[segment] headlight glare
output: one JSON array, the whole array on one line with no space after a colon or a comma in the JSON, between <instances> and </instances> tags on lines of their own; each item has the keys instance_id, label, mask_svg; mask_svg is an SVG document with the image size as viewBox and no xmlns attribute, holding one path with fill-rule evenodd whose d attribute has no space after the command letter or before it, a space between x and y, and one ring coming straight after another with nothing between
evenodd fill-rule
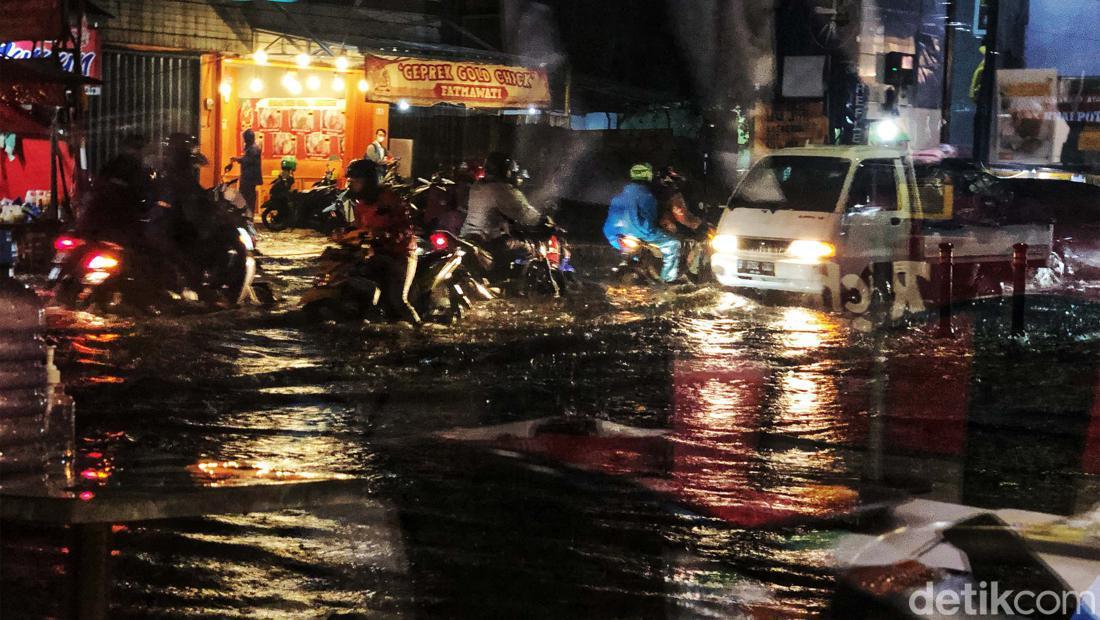
<instances>
[{"instance_id":1,"label":"headlight glare","mask_svg":"<svg viewBox=\"0 0 1100 620\"><path fill-rule=\"evenodd\" d=\"M711 240L711 248L717 253L734 253L738 248L738 241L736 235L723 234L719 234Z\"/></svg>"},{"instance_id":2,"label":"headlight glare","mask_svg":"<svg viewBox=\"0 0 1100 620\"><path fill-rule=\"evenodd\" d=\"M831 243L813 240L794 240L788 248L787 253L796 258L806 260L818 260L835 256L836 252L835 246Z\"/></svg>"}]
</instances>

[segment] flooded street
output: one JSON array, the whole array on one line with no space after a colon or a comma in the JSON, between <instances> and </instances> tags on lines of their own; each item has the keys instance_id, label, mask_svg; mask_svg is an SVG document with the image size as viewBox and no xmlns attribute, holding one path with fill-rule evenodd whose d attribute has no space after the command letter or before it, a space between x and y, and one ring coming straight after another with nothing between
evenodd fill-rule
<instances>
[{"instance_id":1,"label":"flooded street","mask_svg":"<svg viewBox=\"0 0 1100 620\"><path fill-rule=\"evenodd\" d=\"M936 339L931 324L864 334L837 315L703 286L658 290L595 285L561 301L499 300L479 305L457 326L311 325L294 309L324 242L303 232L264 237L265 269L282 282L286 298L276 311L234 310L210 316L125 320L61 313L50 316L64 379L77 404L78 470L87 491L119 484L175 489L170 472L202 464L236 464L301 473L340 473L370 479L377 504L130 524L116 529L113 603L117 617L600 616L631 617L814 617L827 613L836 586L834 545L847 532L878 532L888 525L879 509L912 494L979 506L1074 514L1100 502L1100 308L1044 296L1032 302L1033 333L1027 343L1007 338L1008 306L986 303L960 312L958 338Z\"/></svg>"}]
</instances>

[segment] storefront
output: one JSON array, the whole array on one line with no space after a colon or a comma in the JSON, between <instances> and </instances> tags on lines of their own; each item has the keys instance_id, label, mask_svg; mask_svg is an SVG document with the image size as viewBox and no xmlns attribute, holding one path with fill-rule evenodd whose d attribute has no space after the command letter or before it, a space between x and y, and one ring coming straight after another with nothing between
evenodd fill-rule
<instances>
[{"instance_id":1,"label":"storefront","mask_svg":"<svg viewBox=\"0 0 1100 620\"><path fill-rule=\"evenodd\" d=\"M203 172L203 185L216 183L231 158L243 152L242 131L253 129L261 152L265 187L278 175L283 158L292 157L297 161L296 179L300 189L307 188L330 168L339 177L349 161L363 156L376 130L388 128L389 105L366 102L367 85L360 71L345 56L324 64L312 59L307 63L222 57L211 55L204 58L201 73L200 143L211 164ZM266 197L266 187L260 190L260 202ZM240 170L234 168L228 175L234 178Z\"/></svg>"}]
</instances>

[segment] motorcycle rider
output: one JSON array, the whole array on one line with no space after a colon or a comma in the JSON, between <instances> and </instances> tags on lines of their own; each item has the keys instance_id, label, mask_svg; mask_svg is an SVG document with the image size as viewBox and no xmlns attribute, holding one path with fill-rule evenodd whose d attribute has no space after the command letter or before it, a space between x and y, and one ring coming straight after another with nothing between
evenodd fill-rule
<instances>
[{"instance_id":1,"label":"motorcycle rider","mask_svg":"<svg viewBox=\"0 0 1100 620\"><path fill-rule=\"evenodd\" d=\"M367 159L360 159L349 163L346 173L349 183L348 197L352 204L355 216L355 230L348 236L358 236L368 242L370 253L368 262L382 289L385 300L395 318L415 325L420 323L420 317L407 299L417 268L417 243L412 218L407 205L397 194L379 184L377 164Z\"/></svg>"},{"instance_id":2,"label":"motorcycle rider","mask_svg":"<svg viewBox=\"0 0 1100 620\"><path fill-rule=\"evenodd\" d=\"M77 225L77 230L86 235L120 243L125 246L135 246L141 239L141 219L145 216L154 172L144 163L143 156L148 141L142 134L131 134L123 138L120 151L102 167L97 178L87 209L82 213Z\"/></svg>"},{"instance_id":3,"label":"motorcycle rider","mask_svg":"<svg viewBox=\"0 0 1100 620\"><path fill-rule=\"evenodd\" d=\"M460 236L485 248L495 257L494 264L497 268L508 263L498 259L514 253L521 248L511 238L513 223L523 226L533 226L543 220L542 214L529 203L521 191L516 187L518 167L506 153L492 152L486 158L484 164L484 177L470 189L466 218L460 230Z\"/></svg>"},{"instance_id":4,"label":"motorcycle rider","mask_svg":"<svg viewBox=\"0 0 1100 620\"><path fill-rule=\"evenodd\" d=\"M661 228L672 235L680 237L697 235L706 223L703 219L694 214L687 206L683 193L683 186L686 180L670 166L666 166L659 172L654 183L654 194L658 201L660 215L659 220Z\"/></svg>"},{"instance_id":5,"label":"motorcycle rider","mask_svg":"<svg viewBox=\"0 0 1100 620\"><path fill-rule=\"evenodd\" d=\"M168 137L162 171L154 190L155 201L151 209L147 234L151 245L157 249L165 259L165 267L178 279L182 277L184 284L184 296L188 298L198 297L195 292L202 292L202 253L214 222L214 204L198 181L199 170L208 160L198 149L197 138L186 134L176 133Z\"/></svg>"},{"instance_id":6,"label":"motorcycle rider","mask_svg":"<svg viewBox=\"0 0 1100 620\"><path fill-rule=\"evenodd\" d=\"M648 163L638 163L630 168L630 180L621 193L612 198L603 231L610 244L618 250L622 251L619 238L623 236L633 237L657 247L662 254L663 264L660 276L663 282L670 283L676 281L679 276L680 241L661 228L658 209L658 202L651 188L654 176L653 167Z\"/></svg>"}]
</instances>

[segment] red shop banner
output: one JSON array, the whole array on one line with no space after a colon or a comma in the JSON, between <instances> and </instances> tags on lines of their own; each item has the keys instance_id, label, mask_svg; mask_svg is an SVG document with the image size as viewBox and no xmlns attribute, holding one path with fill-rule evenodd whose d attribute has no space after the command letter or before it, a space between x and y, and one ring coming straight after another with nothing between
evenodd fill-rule
<instances>
[{"instance_id":1,"label":"red shop banner","mask_svg":"<svg viewBox=\"0 0 1100 620\"><path fill-rule=\"evenodd\" d=\"M85 26L82 31L80 68L82 76L97 79L102 77L100 46L98 30ZM0 59L20 60L30 58L51 57L54 53L52 42L47 40L36 45L32 40L6 41L0 40ZM74 60L72 54L67 51L60 51L58 56L62 69L67 72L72 72ZM75 27L72 32L75 38L78 32Z\"/></svg>"},{"instance_id":2,"label":"red shop banner","mask_svg":"<svg viewBox=\"0 0 1100 620\"><path fill-rule=\"evenodd\" d=\"M392 103L403 100L412 105L428 106L440 103L463 104L470 107L498 108L545 107L551 102L546 70L512 66L401 57L368 55L365 62L368 101Z\"/></svg>"}]
</instances>

